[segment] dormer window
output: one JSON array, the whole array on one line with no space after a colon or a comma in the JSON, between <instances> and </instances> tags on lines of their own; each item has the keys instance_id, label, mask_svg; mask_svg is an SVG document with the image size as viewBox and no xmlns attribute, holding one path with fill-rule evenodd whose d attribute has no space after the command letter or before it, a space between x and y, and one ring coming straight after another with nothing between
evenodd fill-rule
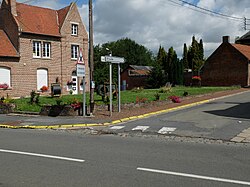
<instances>
[{"instance_id":1,"label":"dormer window","mask_svg":"<svg viewBox=\"0 0 250 187\"><path fill-rule=\"evenodd\" d=\"M71 26L71 35L76 36L78 35L78 24L74 23L72 23Z\"/></svg>"}]
</instances>

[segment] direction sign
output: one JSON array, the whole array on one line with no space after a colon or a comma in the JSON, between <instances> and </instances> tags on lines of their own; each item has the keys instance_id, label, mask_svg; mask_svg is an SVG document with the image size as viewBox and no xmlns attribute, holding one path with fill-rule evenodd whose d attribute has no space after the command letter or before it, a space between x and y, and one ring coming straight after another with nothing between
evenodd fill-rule
<instances>
[{"instance_id":1,"label":"direction sign","mask_svg":"<svg viewBox=\"0 0 250 187\"><path fill-rule=\"evenodd\" d=\"M121 57L111 56L101 56L101 61L104 62L119 63L117 64L121 63L124 63L125 61L125 59Z\"/></svg>"}]
</instances>

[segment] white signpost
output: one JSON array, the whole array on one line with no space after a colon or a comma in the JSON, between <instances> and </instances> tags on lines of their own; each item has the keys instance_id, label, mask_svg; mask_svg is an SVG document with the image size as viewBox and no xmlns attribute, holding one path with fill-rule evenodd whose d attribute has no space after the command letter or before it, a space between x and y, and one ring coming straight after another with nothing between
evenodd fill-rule
<instances>
[{"instance_id":1,"label":"white signpost","mask_svg":"<svg viewBox=\"0 0 250 187\"><path fill-rule=\"evenodd\" d=\"M110 103L110 116L112 116L112 63L117 64L118 64L118 112L122 111L121 110L121 106L120 89L120 65L121 63L125 63L125 59L123 57L107 56L101 56L101 61L104 62L109 62L110 68L110 99L109 97Z\"/></svg>"},{"instance_id":2,"label":"white signpost","mask_svg":"<svg viewBox=\"0 0 250 187\"><path fill-rule=\"evenodd\" d=\"M76 67L77 77L82 78L83 78L83 106L82 111L83 109L83 114L81 115L85 116L86 112L85 109L86 100L85 91L85 64L83 60L82 49L80 48L78 61L76 65Z\"/></svg>"}]
</instances>

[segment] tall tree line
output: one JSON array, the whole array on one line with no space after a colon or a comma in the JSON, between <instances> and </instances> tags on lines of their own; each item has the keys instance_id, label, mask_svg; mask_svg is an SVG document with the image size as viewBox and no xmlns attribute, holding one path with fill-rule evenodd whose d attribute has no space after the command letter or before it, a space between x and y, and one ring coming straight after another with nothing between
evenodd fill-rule
<instances>
[{"instance_id":1,"label":"tall tree line","mask_svg":"<svg viewBox=\"0 0 250 187\"><path fill-rule=\"evenodd\" d=\"M160 46L157 55L155 62L155 64L153 69L148 80L148 83L151 88L157 88L163 86L168 82L172 84L173 85L182 85L184 80L184 71L188 69L192 69L193 75L195 75L199 74L200 69L204 63L204 54L203 43L202 38L198 43L194 36L193 35L191 44L188 48L185 42L183 49L183 51L182 59L178 58L175 50L171 46L166 52L164 48L165 47Z\"/></svg>"}]
</instances>

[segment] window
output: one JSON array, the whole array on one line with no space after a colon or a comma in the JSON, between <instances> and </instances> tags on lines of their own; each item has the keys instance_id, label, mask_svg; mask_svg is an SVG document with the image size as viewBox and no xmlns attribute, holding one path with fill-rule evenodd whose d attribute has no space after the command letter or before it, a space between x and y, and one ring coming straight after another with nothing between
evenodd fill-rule
<instances>
[{"instance_id":1,"label":"window","mask_svg":"<svg viewBox=\"0 0 250 187\"><path fill-rule=\"evenodd\" d=\"M41 56L41 42L37 41L33 41L33 57L38 58L42 57Z\"/></svg>"},{"instance_id":2,"label":"window","mask_svg":"<svg viewBox=\"0 0 250 187\"><path fill-rule=\"evenodd\" d=\"M71 27L71 34L75 36L79 35L78 34L78 24L72 24Z\"/></svg>"},{"instance_id":3,"label":"window","mask_svg":"<svg viewBox=\"0 0 250 187\"><path fill-rule=\"evenodd\" d=\"M51 43L47 42L43 42L43 57L46 58L50 58L51 54Z\"/></svg>"},{"instance_id":4,"label":"window","mask_svg":"<svg viewBox=\"0 0 250 187\"><path fill-rule=\"evenodd\" d=\"M78 45L71 45L71 59L73 59L77 60L78 55L79 47Z\"/></svg>"},{"instance_id":5,"label":"window","mask_svg":"<svg viewBox=\"0 0 250 187\"><path fill-rule=\"evenodd\" d=\"M46 69L37 69L37 90L40 90L43 86L47 86L48 88L48 70Z\"/></svg>"},{"instance_id":6,"label":"window","mask_svg":"<svg viewBox=\"0 0 250 187\"><path fill-rule=\"evenodd\" d=\"M0 68L0 84L6 84L4 83L8 84L9 88L11 86L10 82L11 78L11 73L10 75L11 72L9 68L1 67Z\"/></svg>"}]
</instances>

